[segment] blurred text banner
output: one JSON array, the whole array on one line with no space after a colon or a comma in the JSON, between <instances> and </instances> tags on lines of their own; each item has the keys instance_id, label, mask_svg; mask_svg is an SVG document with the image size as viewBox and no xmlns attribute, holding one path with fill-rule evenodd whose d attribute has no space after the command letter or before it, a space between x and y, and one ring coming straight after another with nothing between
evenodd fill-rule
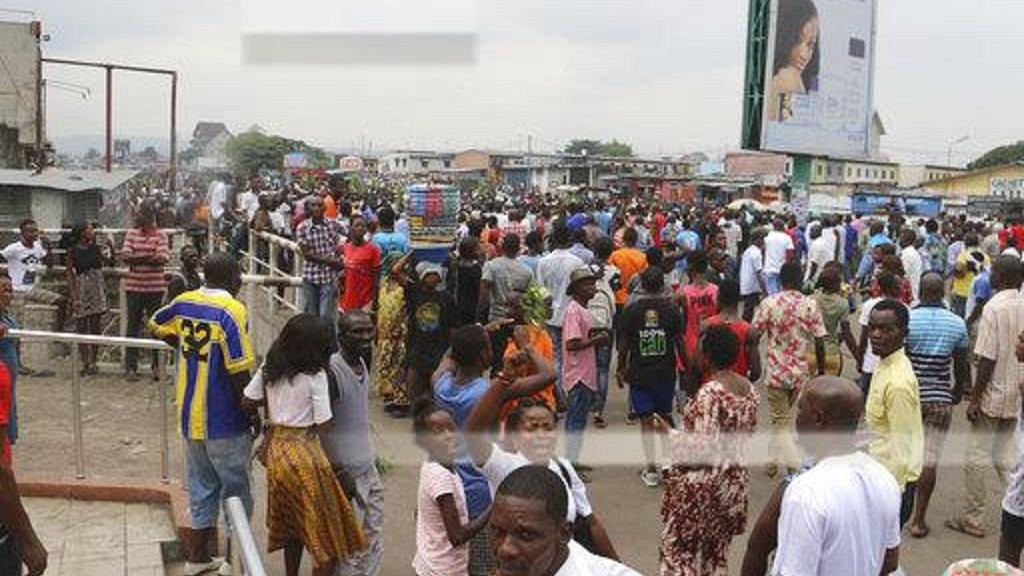
<instances>
[{"instance_id":1,"label":"blurred text banner","mask_svg":"<svg viewBox=\"0 0 1024 576\"><path fill-rule=\"evenodd\" d=\"M477 49L478 0L245 0L243 3L242 50L244 63L277 65L368 64L471 64L475 62Z\"/></svg>"}]
</instances>

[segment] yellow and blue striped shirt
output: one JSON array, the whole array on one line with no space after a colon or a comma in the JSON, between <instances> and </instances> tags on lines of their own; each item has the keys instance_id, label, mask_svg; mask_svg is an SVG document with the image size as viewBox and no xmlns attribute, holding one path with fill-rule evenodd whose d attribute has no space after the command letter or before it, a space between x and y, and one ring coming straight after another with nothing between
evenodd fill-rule
<instances>
[{"instance_id":1,"label":"yellow and blue striped shirt","mask_svg":"<svg viewBox=\"0 0 1024 576\"><path fill-rule=\"evenodd\" d=\"M209 440L235 437L248 429L248 419L240 407L240 399L231 381L231 375L251 369L256 360L247 330L246 308L226 291L214 289L201 288L180 295L167 305L156 312L148 324L156 337L176 336L178 340L176 368L176 404L178 408L180 429L184 437L193 440Z\"/></svg>"}]
</instances>

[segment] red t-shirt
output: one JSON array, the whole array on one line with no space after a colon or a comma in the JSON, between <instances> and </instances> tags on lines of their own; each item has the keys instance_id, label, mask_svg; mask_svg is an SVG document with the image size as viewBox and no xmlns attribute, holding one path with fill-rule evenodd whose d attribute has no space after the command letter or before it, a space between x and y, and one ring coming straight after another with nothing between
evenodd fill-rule
<instances>
[{"instance_id":1,"label":"red t-shirt","mask_svg":"<svg viewBox=\"0 0 1024 576\"><path fill-rule=\"evenodd\" d=\"M344 269L345 279L344 284L345 292L341 295L339 304L342 311L346 311L361 308L372 302L374 282L379 275L381 264L380 249L370 241L358 246L349 241L343 247Z\"/></svg>"},{"instance_id":2,"label":"red t-shirt","mask_svg":"<svg viewBox=\"0 0 1024 576\"><path fill-rule=\"evenodd\" d=\"M750 324L742 320L735 321L727 323L717 314L706 321L707 326L724 324L736 335L739 341L739 351L735 362L732 367L733 371L742 376L747 377L749 369L749 357L747 347L747 336L750 328Z\"/></svg>"},{"instance_id":3,"label":"red t-shirt","mask_svg":"<svg viewBox=\"0 0 1024 576\"><path fill-rule=\"evenodd\" d=\"M6 430L10 420L10 414L13 400L12 395L12 391L11 376L5 364L0 361L0 429ZM11 449L10 442L6 432L3 436L3 442L0 446L0 460L8 467L12 467Z\"/></svg>"},{"instance_id":4,"label":"red t-shirt","mask_svg":"<svg viewBox=\"0 0 1024 576\"><path fill-rule=\"evenodd\" d=\"M695 359L697 355L701 323L717 313L717 304L718 286L709 282L702 288L692 284L685 285L682 289L685 299L685 305L686 323L684 335L684 344L687 358Z\"/></svg>"}]
</instances>

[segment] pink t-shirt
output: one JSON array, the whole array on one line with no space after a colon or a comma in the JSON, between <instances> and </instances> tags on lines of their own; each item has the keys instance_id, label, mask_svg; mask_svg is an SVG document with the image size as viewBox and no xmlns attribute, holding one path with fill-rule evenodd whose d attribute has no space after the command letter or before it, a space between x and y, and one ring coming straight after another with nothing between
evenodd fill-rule
<instances>
[{"instance_id":1,"label":"pink t-shirt","mask_svg":"<svg viewBox=\"0 0 1024 576\"><path fill-rule=\"evenodd\" d=\"M436 462L426 461L421 465L417 499L416 530L416 551L412 565L417 576L468 576L469 550L468 543L456 547L452 546L448 538L440 508L437 502L438 497L447 494L453 495L461 524L465 524L469 521L463 484L457 473Z\"/></svg>"},{"instance_id":2,"label":"pink t-shirt","mask_svg":"<svg viewBox=\"0 0 1024 576\"><path fill-rule=\"evenodd\" d=\"M566 391L581 383L596 391L597 383L596 351L593 346L581 350L571 351L567 349L566 343L574 339L580 339L588 337L593 324L592 316L588 309L582 306L574 299L570 299L565 311L562 336L562 368L563 380Z\"/></svg>"},{"instance_id":3,"label":"pink t-shirt","mask_svg":"<svg viewBox=\"0 0 1024 576\"><path fill-rule=\"evenodd\" d=\"M687 358L695 358L699 339L701 322L714 316L717 312L717 302L718 288L715 284L709 283L702 288L691 284L685 285L682 289L685 299L685 309L686 323L684 335L684 341Z\"/></svg>"}]
</instances>

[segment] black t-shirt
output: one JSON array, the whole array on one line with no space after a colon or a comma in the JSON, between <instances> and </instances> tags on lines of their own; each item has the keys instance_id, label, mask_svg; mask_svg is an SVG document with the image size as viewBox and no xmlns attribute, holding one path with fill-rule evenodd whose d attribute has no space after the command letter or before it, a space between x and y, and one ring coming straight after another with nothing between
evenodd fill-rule
<instances>
[{"instance_id":1,"label":"black t-shirt","mask_svg":"<svg viewBox=\"0 0 1024 576\"><path fill-rule=\"evenodd\" d=\"M448 346L451 316L454 307L450 295L442 291L425 292L417 284L408 286L405 291L408 319L408 331L407 354L411 366L416 369L431 371L435 369Z\"/></svg>"},{"instance_id":2,"label":"black t-shirt","mask_svg":"<svg viewBox=\"0 0 1024 576\"><path fill-rule=\"evenodd\" d=\"M666 298L642 298L625 308L620 320L619 331L619 338L629 346L629 361L628 379L632 386L649 387L675 382L678 344L681 338L683 323L682 315L679 307Z\"/></svg>"},{"instance_id":3,"label":"black t-shirt","mask_svg":"<svg viewBox=\"0 0 1024 576\"><path fill-rule=\"evenodd\" d=\"M68 252L73 268L77 274L82 274L93 269L102 269L102 259L100 247L94 243L86 246L76 245L69 248Z\"/></svg>"},{"instance_id":4,"label":"black t-shirt","mask_svg":"<svg viewBox=\"0 0 1024 576\"><path fill-rule=\"evenodd\" d=\"M482 276L482 265L478 262L467 263L460 261L451 266L452 274L449 278L455 298L455 319L452 325L458 327L475 323L477 319L477 309Z\"/></svg>"}]
</instances>

